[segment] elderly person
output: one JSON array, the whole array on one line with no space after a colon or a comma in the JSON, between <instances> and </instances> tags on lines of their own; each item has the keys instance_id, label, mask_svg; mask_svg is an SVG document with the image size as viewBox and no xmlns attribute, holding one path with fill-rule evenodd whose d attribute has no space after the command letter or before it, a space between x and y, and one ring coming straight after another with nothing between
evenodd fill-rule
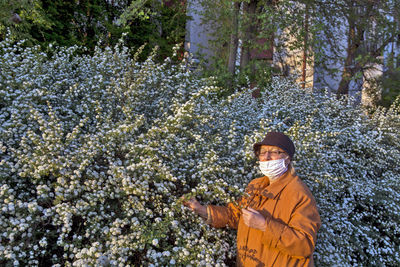
<instances>
[{"instance_id":1,"label":"elderly person","mask_svg":"<svg viewBox=\"0 0 400 267\"><path fill-rule=\"evenodd\" d=\"M230 203L226 206L202 205L194 198L183 203L204 218L209 225L218 228L228 226L237 230L237 266L257 266L314 266L313 257L317 232L320 227L321 223L315 200L307 186L297 176L291 163L295 152L294 144L289 137L279 132L269 132L263 140L253 146L255 154L259 158L260 170L265 176L251 181L245 190L246 194L235 203Z\"/></svg>"}]
</instances>

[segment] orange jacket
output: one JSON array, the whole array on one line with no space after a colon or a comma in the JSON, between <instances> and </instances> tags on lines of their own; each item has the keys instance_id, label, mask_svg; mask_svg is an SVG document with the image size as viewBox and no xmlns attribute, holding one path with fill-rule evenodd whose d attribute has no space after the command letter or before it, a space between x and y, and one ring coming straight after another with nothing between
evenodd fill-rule
<instances>
[{"instance_id":1,"label":"orange jacket","mask_svg":"<svg viewBox=\"0 0 400 267\"><path fill-rule=\"evenodd\" d=\"M257 266L264 266L268 267L275 266L314 266L313 257L317 232L321 223L315 200L307 186L296 176L288 172L270 185L268 177L262 177L251 181L245 190L247 194L235 203L229 203L227 207L210 205L207 207L209 215L208 223L217 228L228 226L237 230L237 265L246 267ZM241 207L250 207L261 213L267 221L267 225L264 231L248 227L241 217Z\"/></svg>"}]
</instances>

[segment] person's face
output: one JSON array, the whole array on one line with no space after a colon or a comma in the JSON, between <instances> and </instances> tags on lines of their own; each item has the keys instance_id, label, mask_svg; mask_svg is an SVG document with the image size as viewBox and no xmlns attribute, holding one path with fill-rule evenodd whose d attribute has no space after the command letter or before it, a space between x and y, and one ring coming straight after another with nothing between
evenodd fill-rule
<instances>
[{"instance_id":1,"label":"person's face","mask_svg":"<svg viewBox=\"0 0 400 267\"><path fill-rule=\"evenodd\" d=\"M261 161L265 161L281 159L288 159L289 162L289 157L287 153L283 150L277 146L263 145L260 147L259 156L259 160Z\"/></svg>"}]
</instances>

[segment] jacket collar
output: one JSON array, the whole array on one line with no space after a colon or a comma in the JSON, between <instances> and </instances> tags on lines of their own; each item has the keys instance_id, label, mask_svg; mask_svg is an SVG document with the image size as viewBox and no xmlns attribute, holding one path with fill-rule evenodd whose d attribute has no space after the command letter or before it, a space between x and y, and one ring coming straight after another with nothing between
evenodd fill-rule
<instances>
[{"instance_id":1,"label":"jacket collar","mask_svg":"<svg viewBox=\"0 0 400 267\"><path fill-rule=\"evenodd\" d=\"M255 192L255 193L263 196L270 199L274 199L286 186L291 181L292 181L294 177L290 172L291 171L287 171L287 172L277 179L274 183L270 184L269 178L266 176L260 178L260 182L258 188L258 192Z\"/></svg>"}]
</instances>

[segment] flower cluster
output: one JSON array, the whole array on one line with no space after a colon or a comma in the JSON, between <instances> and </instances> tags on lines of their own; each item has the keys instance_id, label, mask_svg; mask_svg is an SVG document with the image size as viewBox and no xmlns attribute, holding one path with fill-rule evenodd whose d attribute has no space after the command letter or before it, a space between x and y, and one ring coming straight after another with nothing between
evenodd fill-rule
<instances>
[{"instance_id":1,"label":"flower cluster","mask_svg":"<svg viewBox=\"0 0 400 267\"><path fill-rule=\"evenodd\" d=\"M123 47L97 49L92 56L75 54L75 48L57 49L44 53L37 47L25 48L6 39L0 43L0 264L43 266L139 266L230 266L235 260L235 232L228 229L213 229L182 205L181 195L195 195L204 203L223 204L234 200L242 194L247 182L259 176L251 145L262 138L267 131L278 130L290 134L296 145L295 167L300 177L308 184L318 203L323 222L314 256L317 266L344 265L398 265L400 257L398 222L400 218L399 196L400 150L400 122L399 101L389 110L379 110L369 118L349 101L338 101L326 95L318 95L304 91L288 80L274 79L269 88L263 88L261 98L253 99L249 90L244 88L222 100L212 78L203 79L191 72L187 62L176 64L169 57L162 63L155 63L153 55L141 64Z\"/></svg>"}]
</instances>

